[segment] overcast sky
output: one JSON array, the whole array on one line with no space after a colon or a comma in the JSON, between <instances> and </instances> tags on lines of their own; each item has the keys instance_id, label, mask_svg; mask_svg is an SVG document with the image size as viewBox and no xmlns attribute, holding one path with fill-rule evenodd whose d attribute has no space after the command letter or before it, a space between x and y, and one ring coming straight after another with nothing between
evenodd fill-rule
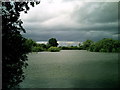
<instances>
[{"instance_id":1,"label":"overcast sky","mask_svg":"<svg viewBox=\"0 0 120 90\"><path fill-rule=\"evenodd\" d=\"M118 32L118 3L116 2L85 2L85 0L41 0L41 3L38 5L32 8L28 11L28 14L21 13L21 17L20 17L22 20L24 25L23 25L27 32L28 33L26 33L22 35L28 38L31 38L36 41L46 41L50 38L54 37L55 38L59 41L80 41L80 42L84 41L88 39L95 40L93 41L99 40L103 38L117 38L119 33ZM89 1L91 0L87 0Z\"/></svg>"}]
</instances>

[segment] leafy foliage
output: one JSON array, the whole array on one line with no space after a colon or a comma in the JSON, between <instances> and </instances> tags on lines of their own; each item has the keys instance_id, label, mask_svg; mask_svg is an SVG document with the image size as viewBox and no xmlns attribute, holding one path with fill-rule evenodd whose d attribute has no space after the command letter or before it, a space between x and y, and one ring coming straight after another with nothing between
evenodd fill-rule
<instances>
[{"instance_id":1,"label":"leafy foliage","mask_svg":"<svg viewBox=\"0 0 120 90\"><path fill-rule=\"evenodd\" d=\"M119 40L115 40L107 38L105 38L91 45L89 48L90 51L101 52L120 52L120 41Z\"/></svg>"},{"instance_id":2,"label":"leafy foliage","mask_svg":"<svg viewBox=\"0 0 120 90\"><path fill-rule=\"evenodd\" d=\"M45 49L47 48L47 45L45 44L38 44L36 45Z\"/></svg>"},{"instance_id":3,"label":"leafy foliage","mask_svg":"<svg viewBox=\"0 0 120 90\"><path fill-rule=\"evenodd\" d=\"M11 1L13 2L2 2L2 47L3 45L2 54L2 70L3 68L2 74L3 82L2 80L3 85L2 87L3 89L12 88L18 85L19 85L20 81L21 83L25 77L24 76L23 68L27 66L28 65L26 61L27 61L27 57L26 55L30 50L30 46L29 48L27 44L26 46L26 39L22 37L23 36L19 33L22 31L25 32L25 30L22 26L23 22L19 19L20 15L20 12L24 11L26 14L29 9L30 9L28 3L29 5L29 2L15 2ZM35 3L34 2L30 2L31 5L34 6ZM39 4L39 2L36 2L36 4Z\"/></svg>"},{"instance_id":4,"label":"leafy foliage","mask_svg":"<svg viewBox=\"0 0 120 90\"><path fill-rule=\"evenodd\" d=\"M59 52L60 50L60 48L58 47L51 47L47 50L53 52Z\"/></svg>"},{"instance_id":5,"label":"leafy foliage","mask_svg":"<svg viewBox=\"0 0 120 90\"><path fill-rule=\"evenodd\" d=\"M26 39L25 43L24 43L26 46L27 48L25 49L29 51L27 52L32 52L32 48L38 45L37 44L37 43L31 39Z\"/></svg>"},{"instance_id":6,"label":"leafy foliage","mask_svg":"<svg viewBox=\"0 0 120 90\"><path fill-rule=\"evenodd\" d=\"M49 38L48 45L50 46L57 47L58 45L57 40L55 38L51 38L50 40Z\"/></svg>"},{"instance_id":7,"label":"leafy foliage","mask_svg":"<svg viewBox=\"0 0 120 90\"><path fill-rule=\"evenodd\" d=\"M84 49L88 50L91 44L92 46L93 42L92 40L85 40L87 41L83 42L83 49Z\"/></svg>"},{"instance_id":8,"label":"leafy foliage","mask_svg":"<svg viewBox=\"0 0 120 90\"><path fill-rule=\"evenodd\" d=\"M63 50L81 50L82 48L81 47L73 46L61 46L63 47L59 47Z\"/></svg>"},{"instance_id":9,"label":"leafy foliage","mask_svg":"<svg viewBox=\"0 0 120 90\"><path fill-rule=\"evenodd\" d=\"M32 48L32 52L39 52L44 51L44 48L36 46Z\"/></svg>"}]
</instances>

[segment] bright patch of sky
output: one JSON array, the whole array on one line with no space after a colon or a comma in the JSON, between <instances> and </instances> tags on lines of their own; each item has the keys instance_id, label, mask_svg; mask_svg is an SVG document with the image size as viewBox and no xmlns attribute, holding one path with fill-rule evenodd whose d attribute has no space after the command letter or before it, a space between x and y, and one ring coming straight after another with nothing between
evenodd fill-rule
<instances>
[{"instance_id":1,"label":"bright patch of sky","mask_svg":"<svg viewBox=\"0 0 120 90\"><path fill-rule=\"evenodd\" d=\"M78 45L83 43L82 42L72 41L58 41L56 42L60 45L57 46L80 46ZM35 43L42 44L47 44L49 42L45 41L38 41Z\"/></svg>"}]
</instances>

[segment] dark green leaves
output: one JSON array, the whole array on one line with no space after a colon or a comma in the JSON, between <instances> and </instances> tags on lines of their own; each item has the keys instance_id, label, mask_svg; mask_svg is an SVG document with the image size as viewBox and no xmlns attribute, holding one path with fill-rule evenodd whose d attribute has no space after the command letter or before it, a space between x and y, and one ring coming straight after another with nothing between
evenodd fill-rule
<instances>
[{"instance_id":1,"label":"dark green leaves","mask_svg":"<svg viewBox=\"0 0 120 90\"><path fill-rule=\"evenodd\" d=\"M4 89L13 88L18 85L19 85L19 83L23 81L24 77L24 74L23 69L27 67L27 65L28 65L26 61L28 60L26 54L30 52L30 51L27 45L26 44L26 40L20 33L22 30L25 34L25 30L22 25L24 23L19 19L20 15L20 12L25 11L23 12L27 12L30 9L28 4L30 4L27 2L2 2L2 34L2 65L3 73L2 71L3 77L2 81L3 85L2 88Z\"/></svg>"},{"instance_id":2,"label":"dark green leaves","mask_svg":"<svg viewBox=\"0 0 120 90\"><path fill-rule=\"evenodd\" d=\"M50 46L57 47L58 45L57 40L54 38L50 38L52 39L49 39L48 43Z\"/></svg>"}]
</instances>

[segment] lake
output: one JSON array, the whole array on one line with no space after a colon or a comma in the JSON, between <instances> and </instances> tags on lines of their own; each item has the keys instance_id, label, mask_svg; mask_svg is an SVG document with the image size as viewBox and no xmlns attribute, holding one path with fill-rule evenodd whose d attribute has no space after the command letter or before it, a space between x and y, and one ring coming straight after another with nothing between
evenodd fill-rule
<instances>
[{"instance_id":1,"label":"lake","mask_svg":"<svg viewBox=\"0 0 120 90\"><path fill-rule=\"evenodd\" d=\"M25 74L26 78L25 79L20 85L21 88L113 88L117 87L118 83L118 53L107 53L91 52L84 50L62 50L59 52L46 52L30 53L28 56L28 62L29 66L25 70Z\"/></svg>"}]
</instances>

